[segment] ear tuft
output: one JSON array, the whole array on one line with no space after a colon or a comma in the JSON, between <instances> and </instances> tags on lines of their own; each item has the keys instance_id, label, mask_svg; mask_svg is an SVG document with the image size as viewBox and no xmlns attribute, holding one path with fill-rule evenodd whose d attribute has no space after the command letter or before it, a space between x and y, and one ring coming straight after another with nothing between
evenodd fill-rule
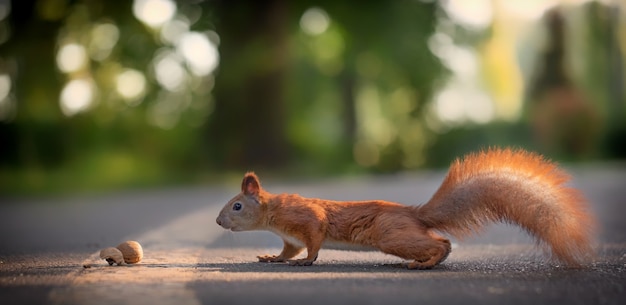
<instances>
[{"instance_id":1,"label":"ear tuft","mask_svg":"<svg viewBox=\"0 0 626 305\"><path fill-rule=\"evenodd\" d=\"M242 183L242 193L247 196L251 196L257 198L260 192L261 188L260 182L258 178L255 174L254 172L249 172L244 175L244 177Z\"/></svg>"}]
</instances>

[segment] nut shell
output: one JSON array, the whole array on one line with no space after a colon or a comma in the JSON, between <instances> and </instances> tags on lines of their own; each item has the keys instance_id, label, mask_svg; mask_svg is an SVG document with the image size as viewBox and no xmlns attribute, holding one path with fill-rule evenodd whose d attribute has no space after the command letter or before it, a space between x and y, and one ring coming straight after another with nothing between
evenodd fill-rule
<instances>
[{"instance_id":1,"label":"nut shell","mask_svg":"<svg viewBox=\"0 0 626 305\"><path fill-rule=\"evenodd\" d=\"M110 247L104 249L100 251L100 258L105 260L107 261L109 265L111 265L115 264L120 265L124 262L123 253L117 248Z\"/></svg>"},{"instance_id":2,"label":"nut shell","mask_svg":"<svg viewBox=\"0 0 626 305\"><path fill-rule=\"evenodd\" d=\"M128 264L132 264L137 263L141 261L143 257L143 251L142 247L138 242L134 241L126 241L121 243L116 247L121 252L123 256L123 260Z\"/></svg>"}]
</instances>

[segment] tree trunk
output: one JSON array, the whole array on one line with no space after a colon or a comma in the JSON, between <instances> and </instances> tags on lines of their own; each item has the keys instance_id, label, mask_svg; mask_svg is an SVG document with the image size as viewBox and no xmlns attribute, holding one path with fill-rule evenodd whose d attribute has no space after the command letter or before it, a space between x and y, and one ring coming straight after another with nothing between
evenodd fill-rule
<instances>
[{"instance_id":1,"label":"tree trunk","mask_svg":"<svg viewBox=\"0 0 626 305\"><path fill-rule=\"evenodd\" d=\"M280 0L260 1L255 0L239 1L231 1L223 0L216 5L217 31L220 36L220 67L216 78L215 99L215 108L209 125L210 153L218 167L227 168L280 167L287 163L289 155L285 129L286 121L284 90L288 51L288 20L286 3Z\"/></svg>"}]
</instances>

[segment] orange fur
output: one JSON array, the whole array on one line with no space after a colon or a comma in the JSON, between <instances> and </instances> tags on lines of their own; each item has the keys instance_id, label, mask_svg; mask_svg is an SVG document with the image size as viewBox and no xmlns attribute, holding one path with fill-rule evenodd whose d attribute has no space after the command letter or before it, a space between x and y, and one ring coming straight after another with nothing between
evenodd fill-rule
<instances>
[{"instance_id":1,"label":"orange fur","mask_svg":"<svg viewBox=\"0 0 626 305\"><path fill-rule=\"evenodd\" d=\"M462 160L455 161L439 189L427 204L420 206L407 206L396 203L378 200L366 201L335 201L302 197L296 194L272 194L263 190L255 173L247 173L242 182L242 192L229 201L219 214L216 222L223 227L234 231L251 230L267 230L275 233L283 239L284 247L280 255L266 255L257 257L262 262L288 262L294 265L311 265L316 259L321 247L335 247L351 249L375 249L413 261L406 266L412 269L430 268L445 260L451 249L449 241L433 232L438 231L461 238L478 231L487 223L498 221L516 224L522 227L541 243L549 246L556 258L571 266L577 266L591 255L591 235L594 223L579 192L564 185L570 178L554 164L544 160L541 156L520 150L493 149L467 156ZM308 251L305 259L290 260L304 250Z\"/></svg>"}]
</instances>

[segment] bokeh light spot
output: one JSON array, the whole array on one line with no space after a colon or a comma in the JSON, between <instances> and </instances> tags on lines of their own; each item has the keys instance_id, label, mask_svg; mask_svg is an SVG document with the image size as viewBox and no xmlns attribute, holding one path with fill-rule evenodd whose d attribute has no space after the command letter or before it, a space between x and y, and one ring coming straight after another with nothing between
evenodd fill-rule
<instances>
[{"instance_id":1,"label":"bokeh light spot","mask_svg":"<svg viewBox=\"0 0 626 305\"><path fill-rule=\"evenodd\" d=\"M155 76L158 83L163 87L170 91L177 91L181 89L187 77L187 73L183 67L179 58L174 52L168 50L163 52L155 57L154 66Z\"/></svg>"},{"instance_id":2,"label":"bokeh light spot","mask_svg":"<svg viewBox=\"0 0 626 305\"><path fill-rule=\"evenodd\" d=\"M181 37L178 44L178 49L179 51L185 59L192 73L198 76L204 76L213 72L218 65L219 55L216 46L209 40L207 36L197 32L188 32Z\"/></svg>"},{"instance_id":3,"label":"bokeh light spot","mask_svg":"<svg viewBox=\"0 0 626 305\"><path fill-rule=\"evenodd\" d=\"M92 105L95 94L95 90L90 81L83 79L75 79L68 82L61 92L60 101L62 112L67 116L71 116L88 109Z\"/></svg>"},{"instance_id":4,"label":"bokeh light spot","mask_svg":"<svg viewBox=\"0 0 626 305\"><path fill-rule=\"evenodd\" d=\"M182 35L188 32L190 27L189 21L185 18L181 17L177 17L163 25L160 32L161 40L166 43L172 44L176 44Z\"/></svg>"},{"instance_id":5,"label":"bokeh light spot","mask_svg":"<svg viewBox=\"0 0 626 305\"><path fill-rule=\"evenodd\" d=\"M4 20L10 14L11 10L11 1L7 0L0 0L0 21Z\"/></svg>"},{"instance_id":6,"label":"bokeh light spot","mask_svg":"<svg viewBox=\"0 0 626 305\"><path fill-rule=\"evenodd\" d=\"M319 35L325 32L328 28L330 24L330 18L326 12L322 9L318 7L313 7L306 10L302 16L300 20L300 26L302 30L306 33L310 35Z\"/></svg>"},{"instance_id":7,"label":"bokeh light spot","mask_svg":"<svg viewBox=\"0 0 626 305\"><path fill-rule=\"evenodd\" d=\"M68 73L74 72L80 70L85 66L87 57L85 49L82 45L75 43L69 43L62 46L58 51L56 59L58 68L63 72Z\"/></svg>"},{"instance_id":8,"label":"bokeh light spot","mask_svg":"<svg viewBox=\"0 0 626 305\"><path fill-rule=\"evenodd\" d=\"M11 83L11 78L6 74L0 74L0 101L4 100L9 94L11 89L12 84Z\"/></svg>"},{"instance_id":9,"label":"bokeh light spot","mask_svg":"<svg viewBox=\"0 0 626 305\"><path fill-rule=\"evenodd\" d=\"M484 92L471 88L465 87L459 84L450 84L447 88L443 89L435 98L435 111L437 116L444 123L449 126L454 126L469 122L479 124L483 124L491 122L495 117L495 108L492 101Z\"/></svg>"},{"instance_id":10,"label":"bokeh light spot","mask_svg":"<svg viewBox=\"0 0 626 305\"><path fill-rule=\"evenodd\" d=\"M0 74L0 121L10 121L15 113L15 101L14 96L10 95L12 85L10 76L6 74Z\"/></svg>"},{"instance_id":11,"label":"bokeh light spot","mask_svg":"<svg viewBox=\"0 0 626 305\"><path fill-rule=\"evenodd\" d=\"M135 0L133 6L133 13L138 20L153 28L156 28L161 26L173 18L177 10L176 5L173 1L169 0Z\"/></svg>"},{"instance_id":12,"label":"bokeh light spot","mask_svg":"<svg viewBox=\"0 0 626 305\"><path fill-rule=\"evenodd\" d=\"M493 19L493 9L491 0L451 0L443 2L443 6L453 19L457 21L461 24L474 29L483 29L489 26Z\"/></svg>"},{"instance_id":13,"label":"bokeh light spot","mask_svg":"<svg viewBox=\"0 0 626 305\"><path fill-rule=\"evenodd\" d=\"M92 59L100 61L106 59L110 55L111 51L118 41L119 37L119 30L115 24L109 23L104 23L96 25L92 30L91 35L91 40L89 46L89 54Z\"/></svg>"},{"instance_id":14,"label":"bokeh light spot","mask_svg":"<svg viewBox=\"0 0 626 305\"><path fill-rule=\"evenodd\" d=\"M146 90L146 80L144 75L139 71L131 69L127 69L119 74L116 79L116 90L120 95L129 105L134 106L140 103L141 99L144 95Z\"/></svg>"}]
</instances>

